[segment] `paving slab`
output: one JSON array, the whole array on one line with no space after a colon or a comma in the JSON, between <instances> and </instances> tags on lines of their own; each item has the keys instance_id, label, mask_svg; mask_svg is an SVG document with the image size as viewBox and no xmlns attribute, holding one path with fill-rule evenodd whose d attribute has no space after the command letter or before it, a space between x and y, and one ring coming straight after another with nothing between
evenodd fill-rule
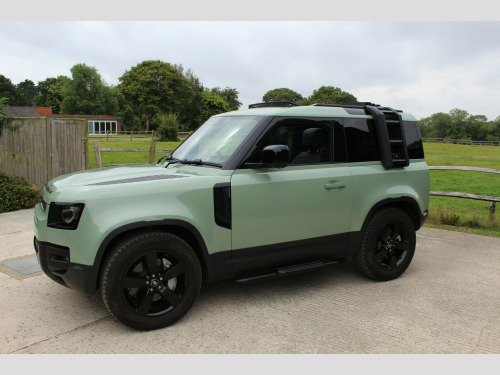
<instances>
[{"instance_id":1,"label":"paving slab","mask_svg":"<svg viewBox=\"0 0 500 375\"><path fill-rule=\"evenodd\" d=\"M33 209L0 214L0 312L0 353L259 353L500 353L500 239L475 235L424 228L417 233L417 251L411 266L401 278L388 282L374 282L359 275L350 261L324 269L287 278L248 284L222 282L204 286L198 300L190 312L174 326L151 332L141 332L130 329L111 318L98 296L88 296L56 284L40 272L20 277L2 271L2 262L33 256Z\"/></svg>"}]
</instances>

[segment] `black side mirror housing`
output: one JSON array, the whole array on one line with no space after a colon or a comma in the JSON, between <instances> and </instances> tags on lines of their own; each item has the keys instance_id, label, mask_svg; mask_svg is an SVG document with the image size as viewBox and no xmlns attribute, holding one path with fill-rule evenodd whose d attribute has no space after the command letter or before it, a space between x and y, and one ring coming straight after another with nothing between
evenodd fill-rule
<instances>
[{"instance_id":1,"label":"black side mirror housing","mask_svg":"<svg viewBox=\"0 0 500 375\"><path fill-rule=\"evenodd\" d=\"M289 162L290 156L289 148L285 145L270 145L265 147L262 151L262 163L268 167L283 168L287 166Z\"/></svg>"}]
</instances>

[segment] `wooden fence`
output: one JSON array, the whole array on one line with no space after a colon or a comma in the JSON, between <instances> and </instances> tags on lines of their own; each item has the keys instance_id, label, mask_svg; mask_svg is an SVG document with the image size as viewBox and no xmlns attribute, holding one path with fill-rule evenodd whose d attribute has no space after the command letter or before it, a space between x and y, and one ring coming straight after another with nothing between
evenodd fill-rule
<instances>
[{"instance_id":1,"label":"wooden fence","mask_svg":"<svg viewBox=\"0 0 500 375\"><path fill-rule=\"evenodd\" d=\"M105 138L107 142L115 136L124 135L130 137L130 141L133 141L134 137L143 139L144 138L149 138L150 136L153 142L159 135L156 131L137 131L125 130L123 131L118 131L114 133L107 132L106 130L105 134L100 134L90 135L90 137L95 138ZM179 132L178 135L180 139L184 139L188 137L193 132ZM123 140L123 136L119 140Z\"/></svg>"},{"instance_id":2,"label":"wooden fence","mask_svg":"<svg viewBox=\"0 0 500 375\"><path fill-rule=\"evenodd\" d=\"M156 142L151 140L149 149L135 149L113 148L100 148L100 142L94 142L94 151L96 166L96 168L107 166L113 166L117 164L102 165L101 152L149 152L149 163L154 164L156 160L155 159L155 153L157 152L170 153L174 150L162 149L156 149Z\"/></svg>"},{"instance_id":3,"label":"wooden fence","mask_svg":"<svg viewBox=\"0 0 500 375\"><path fill-rule=\"evenodd\" d=\"M25 178L31 183L39 187L43 186L47 181L60 175L82 170L88 168L87 136L88 128L87 121L83 119L21 118L14 118L9 128L4 128L0 138L0 170L8 174Z\"/></svg>"},{"instance_id":4,"label":"wooden fence","mask_svg":"<svg viewBox=\"0 0 500 375\"><path fill-rule=\"evenodd\" d=\"M500 146L500 141L476 141L465 139L456 139L436 138L422 138L423 141L426 142L449 143L454 144L475 145L482 146Z\"/></svg>"},{"instance_id":5,"label":"wooden fence","mask_svg":"<svg viewBox=\"0 0 500 375\"><path fill-rule=\"evenodd\" d=\"M457 192L453 192L431 191L430 194L432 196L439 196L470 199L475 200L487 201L490 202L489 213L489 219L491 223L494 223L495 218L496 202L500 202L500 197L487 196L470 194L466 193ZM480 168L464 166L429 166L429 170L452 170L475 171L480 172L500 174L500 170L494 169L484 168Z\"/></svg>"}]
</instances>

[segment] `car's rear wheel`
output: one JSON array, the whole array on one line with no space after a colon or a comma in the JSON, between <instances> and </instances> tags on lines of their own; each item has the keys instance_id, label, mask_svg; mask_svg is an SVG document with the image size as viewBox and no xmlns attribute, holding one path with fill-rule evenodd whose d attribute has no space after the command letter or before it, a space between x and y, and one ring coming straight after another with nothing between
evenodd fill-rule
<instances>
[{"instance_id":1,"label":"car's rear wheel","mask_svg":"<svg viewBox=\"0 0 500 375\"><path fill-rule=\"evenodd\" d=\"M123 323L133 328L141 330L151 330L165 327L172 324L185 315L192 306L200 291L202 280L202 272L197 256L188 244L178 237L169 233L160 231L138 233L125 238L114 247L110 255L105 262L101 280L101 293L103 301L110 313Z\"/></svg>"},{"instance_id":2,"label":"car's rear wheel","mask_svg":"<svg viewBox=\"0 0 500 375\"><path fill-rule=\"evenodd\" d=\"M359 271L365 275L373 279L383 281L395 279L401 275L409 267L415 251L416 241L415 229L413 223L406 213L396 208L386 208L376 213L369 222L364 233L360 249L353 259Z\"/></svg>"}]
</instances>

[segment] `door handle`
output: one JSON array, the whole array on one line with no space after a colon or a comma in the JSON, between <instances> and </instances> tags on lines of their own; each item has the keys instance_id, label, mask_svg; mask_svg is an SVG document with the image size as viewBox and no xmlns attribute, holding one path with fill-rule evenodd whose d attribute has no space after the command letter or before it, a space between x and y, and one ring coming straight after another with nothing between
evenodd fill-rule
<instances>
[{"instance_id":1,"label":"door handle","mask_svg":"<svg viewBox=\"0 0 500 375\"><path fill-rule=\"evenodd\" d=\"M346 187L346 184L341 182L332 182L334 181L327 183L324 185L326 190L335 190L337 191Z\"/></svg>"}]
</instances>

